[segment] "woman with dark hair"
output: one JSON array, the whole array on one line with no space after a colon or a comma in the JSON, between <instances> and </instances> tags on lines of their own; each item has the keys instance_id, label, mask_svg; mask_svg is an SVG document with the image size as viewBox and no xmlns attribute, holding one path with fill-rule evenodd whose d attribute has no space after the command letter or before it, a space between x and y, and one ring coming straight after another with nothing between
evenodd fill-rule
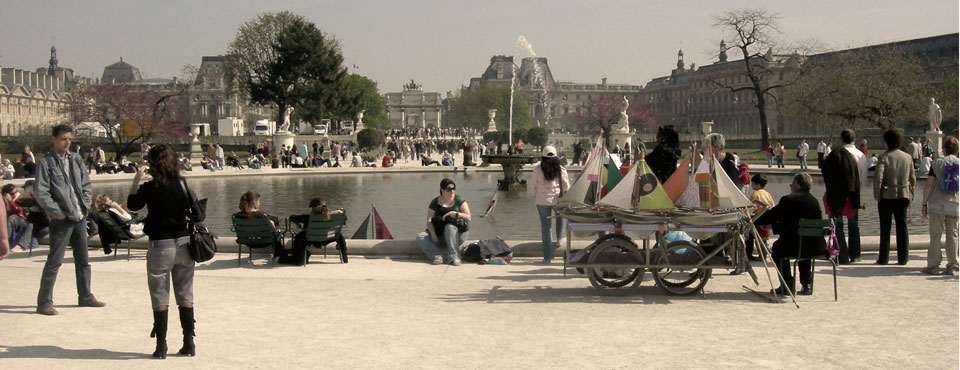
<instances>
[{"instance_id":1,"label":"woman with dark hair","mask_svg":"<svg viewBox=\"0 0 960 370\"><path fill-rule=\"evenodd\" d=\"M461 265L458 248L468 237L468 224L471 219L471 213L468 205L464 198L455 194L456 185L452 179L444 178L440 183L440 196L433 198L428 206L426 225L426 230L417 235L416 240L420 247L433 264L449 263L455 266ZM442 248L446 248L446 261L444 258Z\"/></svg>"},{"instance_id":2,"label":"woman with dark hair","mask_svg":"<svg viewBox=\"0 0 960 370\"><path fill-rule=\"evenodd\" d=\"M676 169L678 160L682 156L682 152L679 148L679 136L672 125L659 127L656 137L656 145L652 152L646 155L644 159L660 182L664 184Z\"/></svg>"},{"instance_id":3,"label":"woman with dark hair","mask_svg":"<svg viewBox=\"0 0 960 370\"><path fill-rule=\"evenodd\" d=\"M563 219L559 217L554 208L558 204L560 195L569 188L570 184L566 170L562 165L554 146L549 145L544 148L539 166L535 166L529 188L533 194L540 220L543 256L542 263L547 264L551 262L554 256L554 248L550 238L551 222L550 218L552 214L556 219L556 228L555 232L558 244L562 244L563 228Z\"/></svg>"},{"instance_id":4,"label":"woman with dark hair","mask_svg":"<svg viewBox=\"0 0 960 370\"><path fill-rule=\"evenodd\" d=\"M259 210L261 204L260 199L260 194L252 191L247 191L241 196L238 208L239 212L235 213L232 217L249 219L254 218L264 218L268 219L272 230L275 235L273 246L274 248L274 257L279 256L283 248L279 237L280 233L277 229L279 222L279 217L269 215Z\"/></svg>"},{"instance_id":5,"label":"woman with dark hair","mask_svg":"<svg viewBox=\"0 0 960 370\"><path fill-rule=\"evenodd\" d=\"M882 136L888 150L880 156L876 165L873 190L874 196L878 203L878 208L880 227L879 257L875 264L884 265L888 263L890 246L891 216L894 218L896 226L896 239L898 263L903 266L908 262L909 236L906 220L910 202L913 193L916 180L912 157L900 149L902 144L902 136L898 130L889 128Z\"/></svg>"},{"instance_id":6,"label":"woman with dark hair","mask_svg":"<svg viewBox=\"0 0 960 370\"><path fill-rule=\"evenodd\" d=\"M294 248L291 262L298 264L304 261L303 256L306 252L307 243L306 236L306 231L309 226L309 221L311 216L320 216L325 221L329 221L332 214L342 214L344 210L338 209L331 210L323 199L319 198L312 198L308 205L311 210L310 214L293 215L289 217L290 222L295 223L300 227L301 231L294 236L293 245ZM348 260L345 240L341 232L336 242L336 247L340 254L342 262L347 264ZM281 258L279 262L284 263L284 258Z\"/></svg>"},{"instance_id":7,"label":"woman with dark hair","mask_svg":"<svg viewBox=\"0 0 960 370\"><path fill-rule=\"evenodd\" d=\"M151 337L156 337L157 342L153 357L162 359L166 357L167 348L166 341L168 311L171 277L183 333L183 346L177 354L195 356L195 349L193 280L195 263L189 253L190 234L187 225L187 208L188 198L186 184L180 173L180 166L174 153L166 144L158 144L150 149L147 156L149 167L139 166L126 200L130 211L137 211L146 206L148 210L143 231L149 238L147 257L148 284L153 309L154 323ZM154 178L140 186L140 181L145 169ZM204 217L202 210L197 210L196 221L202 221Z\"/></svg>"}]
</instances>

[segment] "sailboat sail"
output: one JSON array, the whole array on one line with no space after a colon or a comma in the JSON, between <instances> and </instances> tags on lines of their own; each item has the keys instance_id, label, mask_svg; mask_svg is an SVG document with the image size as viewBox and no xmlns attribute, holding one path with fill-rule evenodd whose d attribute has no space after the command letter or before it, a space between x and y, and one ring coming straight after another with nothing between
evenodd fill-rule
<instances>
[{"instance_id":1,"label":"sailboat sail","mask_svg":"<svg viewBox=\"0 0 960 370\"><path fill-rule=\"evenodd\" d=\"M640 159L630 169L621 182L608 193L598 204L614 206L618 208L642 211L662 210L675 209L674 204L667 195L659 181L644 160Z\"/></svg>"},{"instance_id":2,"label":"sailboat sail","mask_svg":"<svg viewBox=\"0 0 960 370\"><path fill-rule=\"evenodd\" d=\"M603 164L601 159L607 155L606 151L603 147L598 146L588 159L577 179L564 194L560 199L561 204L586 204L591 205L595 203L599 189L601 173Z\"/></svg>"},{"instance_id":3,"label":"sailboat sail","mask_svg":"<svg viewBox=\"0 0 960 370\"><path fill-rule=\"evenodd\" d=\"M692 208L708 208L701 205L701 196L700 192L701 186L701 182L709 182L709 162L707 161L701 160L693 176L693 181L688 181L684 191L676 205Z\"/></svg>"},{"instance_id":4,"label":"sailboat sail","mask_svg":"<svg viewBox=\"0 0 960 370\"><path fill-rule=\"evenodd\" d=\"M690 159L687 158L682 161L678 167L663 185L665 191L670 199L675 203L679 200L686 187L688 175L688 170Z\"/></svg>"},{"instance_id":5,"label":"sailboat sail","mask_svg":"<svg viewBox=\"0 0 960 370\"><path fill-rule=\"evenodd\" d=\"M361 224L355 232L351 238L352 239L367 239L368 231L370 220L370 215L368 215Z\"/></svg>"},{"instance_id":6,"label":"sailboat sail","mask_svg":"<svg viewBox=\"0 0 960 370\"><path fill-rule=\"evenodd\" d=\"M375 207L372 207L372 212L374 223L374 239L394 239Z\"/></svg>"},{"instance_id":7,"label":"sailboat sail","mask_svg":"<svg viewBox=\"0 0 960 370\"><path fill-rule=\"evenodd\" d=\"M393 239L392 235L388 229L379 213L374 206L371 206L371 211L364 220L350 239Z\"/></svg>"},{"instance_id":8,"label":"sailboat sail","mask_svg":"<svg viewBox=\"0 0 960 370\"><path fill-rule=\"evenodd\" d=\"M725 210L751 206L752 204L749 200L732 181L714 157L713 173L713 177L715 185L715 192L713 195L714 203L712 208Z\"/></svg>"}]
</instances>

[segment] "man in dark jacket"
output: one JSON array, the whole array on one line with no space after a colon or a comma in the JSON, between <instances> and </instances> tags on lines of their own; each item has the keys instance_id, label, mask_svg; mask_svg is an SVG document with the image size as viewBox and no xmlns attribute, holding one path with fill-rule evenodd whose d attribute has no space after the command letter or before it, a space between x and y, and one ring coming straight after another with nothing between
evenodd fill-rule
<instances>
[{"instance_id":1,"label":"man in dark jacket","mask_svg":"<svg viewBox=\"0 0 960 370\"><path fill-rule=\"evenodd\" d=\"M836 228L839 247L838 263L843 264L859 261L861 253L860 246L860 237L857 213L861 207L860 194L861 184L866 181L866 167L868 166L866 158L858 149L853 146L854 134L852 130L846 129L841 132L842 147L832 151L820 164L826 190L825 197L827 212L833 221ZM843 222L843 216L848 218L848 231L849 241L844 237Z\"/></svg>"},{"instance_id":2,"label":"man in dark jacket","mask_svg":"<svg viewBox=\"0 0 960 370\"><path fill-rule=\"evenodd\" d=\"M810 194L812 179L808 174L802 173L795 176L791 186L792 193L782 197L777 205L762 215L754 224L759 225L773 225L773 231L780 236L773 244L772 257L786 284L776 289L776 294L787 295L787 289L795 292L795 282L791 271L789 258L796 257L799 246L799 219L821 219L821 209L816 198ZM805 237L803 241L803 248L800 252L802 257L811 257L825 254L825 240L821 237ZM812 295L812 289L810 285L812 273L812 265L810 261L806 261L799 264L799 272L802 289L800 295Z\"/></svg>"}]
</instances>

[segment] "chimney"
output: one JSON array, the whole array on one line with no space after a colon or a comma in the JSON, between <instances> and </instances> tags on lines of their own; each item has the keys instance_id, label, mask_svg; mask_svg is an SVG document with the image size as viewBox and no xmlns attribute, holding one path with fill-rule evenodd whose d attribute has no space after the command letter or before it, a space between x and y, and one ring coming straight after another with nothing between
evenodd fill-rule
<instances>
[{"instance_id":1,"label":"chimney","mask_svg":"<svg viewBox=\"0 0 960 370\"><path fill-rule=\"evenodd\" d=\"M607 79L608 78L604 77L602 79L602 85L604 89L607 87Z\"/></svg>"}]
</instances>

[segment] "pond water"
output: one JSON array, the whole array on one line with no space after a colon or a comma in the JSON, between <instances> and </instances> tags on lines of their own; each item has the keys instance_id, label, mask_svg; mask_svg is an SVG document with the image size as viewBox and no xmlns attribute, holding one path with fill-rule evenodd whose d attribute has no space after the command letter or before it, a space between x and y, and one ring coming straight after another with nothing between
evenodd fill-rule
<instances>
[{"instance_id":1,"label":"pond water","mask_svg":"<svg viewBox=\"0 0 960 370\"><path fill-rule=\"evenodd\" d=\"M497 171L469 173L409 173L347 174L343 175L316 173L286 176L254 176L190 179L190 187L202 198L208 198L207 226L218 236L234 235L230 231L230 215L238 211L239 198L247 189L261 193L261 211L284 218L293 214L307 213L309 199L320 196L332 207L343 207L347 212L348 220L345 232L348 237L352 235L370 211L371 205L375 205L395 239L412 239L425 228L427 206L433 197L439 196L439 181L445 177L451 177L457 184L457 193L466 199L473 215L469 237L476 239L490 238L498 235L506 239L540 239L538 215L530 193L526 191L501 192L495 212L486 218L479 217L486 209L496 189L496 184L502 173ZM879 235L879 220L875 203L868 194L867 209L861 212L860 223L862 235ZM104 193L121 202L125 201L129 183L106 183L93 185L94 194ZM767 189L776 200L789 193L789 183L793 178L787 175L769 175ZM927 219L920 217L920 202L912 202L909 229L912 234L927 234ZM823 194L823 183L815 176L814 194L819 200ZM520 177L529 179L532 172L522 172Z\"/></svg>"}]
</instances>

